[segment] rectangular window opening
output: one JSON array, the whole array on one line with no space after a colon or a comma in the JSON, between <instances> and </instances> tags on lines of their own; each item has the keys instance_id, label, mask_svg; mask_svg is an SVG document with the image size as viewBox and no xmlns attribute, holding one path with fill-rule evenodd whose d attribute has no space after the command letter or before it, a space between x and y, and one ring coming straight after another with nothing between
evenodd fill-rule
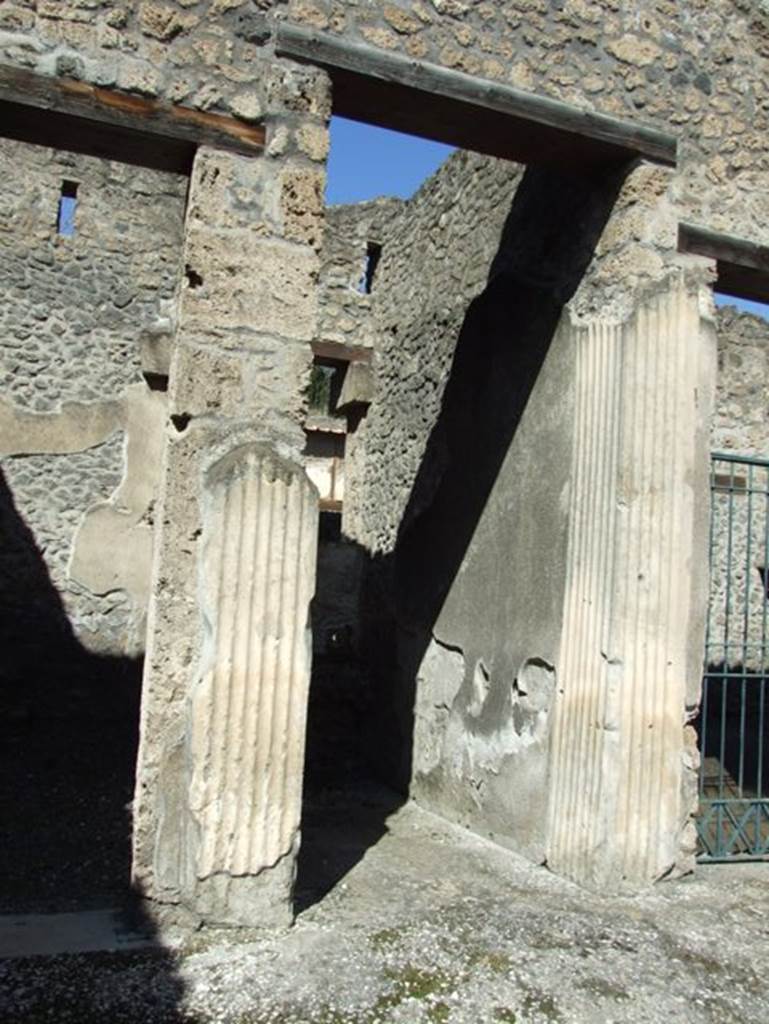
<instances>
[{"instance_id":1,"label":"rectangular window opening","mask_svg":"<svg viewBox=\"0 0 769 1024\"><path fill-rule=\"evenodd\" d=\"M77 199L78 183L64 179L62 182L57 215L57 233L63 236L72 236L75 232L75 217L77 205Z\"/></svg>"},{"instance_id":2,"label":"rectangular window opening","mask_svg":"<svg viewBox=\"0 0 769 1024\"><path fill-rule=\"evenodd\" d=\"M346 368L346 363L340 360L328 359L316 356L313 361L309 389L308 400L309 412L323 416L336 416L336 407L340 394Z\"/></svg>"}]
</instances>

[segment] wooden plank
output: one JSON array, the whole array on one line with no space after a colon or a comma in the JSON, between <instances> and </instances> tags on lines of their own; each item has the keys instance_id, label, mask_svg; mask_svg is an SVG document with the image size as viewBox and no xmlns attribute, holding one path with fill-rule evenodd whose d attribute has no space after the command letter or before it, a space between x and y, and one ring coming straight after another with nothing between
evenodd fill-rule
<instances>
[{"instance_id":1,"label":"wooden plank","mask_svg":"<svg viewBox=\"0 0 769 1024\"><path fill-rule=\"evenodd\" d=\"M45 111L19 104L0 102L0 136L24 142L51 147L57 150L74 152L167 172L190 175L196 147L192 142L148 136L136 131L69 115Z\"/></svg>"},{"instance_id":2,"label":"wooden plank","mask_svg":"<svg viewBox=\"0 0 769 1024\"><path fill-rule=\"evenodd\" d=\"M40 75L25 69L0 64L0 100L15 107L30 108L79 119L79 124L104 125L120 131L132 132L154 142L158 140L175 140L190 146L209 145L255 155L261 152L265 141L264 126L248 124L230 116L190 108L100 87L70 79ZM46 122L41 116L34 120L37 128L42 129ZM4 121L0 125L0 133L6 134ZM48 145L52 144L42 137L38 142ZM111 136L119 141L119 134Z\"/></svg>"},{"instance_id":3,"label":"wooden plank","mask_svg":"<svg viewBox=\"0 0 769 1024\"><path fill-rule=\"evenodd\" d=\"M282 23L277 30L276 49L278 55L324 67L332 77L336 114L526 163L557 163L580 167L622 162L639 156L666 165L676 165L677 139L654 128L628 122L427 63L415 61L362 44Z\"/></svg>"},{"instance_id":4,"label":"wooden plank","mask_svg":"<svg viewBox=\"0 0 769 1024\"><path fill-rule=\"evenodd\" d=\"M719 292L748 300L769 303L769 246L714 231L687 223L680 223L678 235L678 247L680 251L715 259L717 266L717 277L715 288Z\"/></svg>"}]
</instances>

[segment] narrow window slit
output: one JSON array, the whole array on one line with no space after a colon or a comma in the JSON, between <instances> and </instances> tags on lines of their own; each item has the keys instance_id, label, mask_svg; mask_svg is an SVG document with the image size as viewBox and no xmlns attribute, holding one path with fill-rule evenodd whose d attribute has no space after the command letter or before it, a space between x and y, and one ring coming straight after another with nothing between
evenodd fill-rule
<instances>
[{"instance_id":1,"label":"narrow window slit","mask_svg":"<svg viewBox=\"0 0 769 1024\"><path fill-rule=\"evenodd\" d=\"M72 236L75 232L75 217L77 205L77 199L78 183L64 179L62 182L57 215L57 233L64 236Z\"/></svg>"},{"instance_id":2,"label":"narrow window slit","mask_svg":"<svg viewBox=\"0 0 769 1024\"><path fill-rule=\"evenodd\" d=\"M364 269L358 287L360 294L370 294L372 290L375 273L382 254L382 247L379 243L369 242L367 248Z\"/></svg>"}]
</instances>

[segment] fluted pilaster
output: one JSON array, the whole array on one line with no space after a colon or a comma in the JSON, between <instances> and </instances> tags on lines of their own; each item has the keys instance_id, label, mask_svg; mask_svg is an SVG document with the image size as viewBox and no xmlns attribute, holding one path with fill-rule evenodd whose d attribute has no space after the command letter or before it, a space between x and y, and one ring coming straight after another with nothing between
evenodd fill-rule
<instances>
[{"instance_id":1,"label":"fluted pilaster","mask_svg":"<svg viewBox=\"0 0 769 1024\"><path fill-rule=\"evenodd\" d=\"M708 408L707 394L698 393L695 361L701 328L697 296L676 281L669 290L651 297L623 324L596 323L576 328L576 402L567 576L551 760L548 863L555 870L584 884L613 888L638 885L664 875L676 861L686 809L681 807L683 734L689 652L702 615L692 602L692 559L706 557L705 539L695 527L695 502L708 496L698 494L698 461L707 459L699 425Z\"/></svg>"},{"instance_id":2,"label":"fluted pilaster","mask_svg":"<svg viewBox=\"0 0 769 1024\"><path fill-rule=\"evenodd\" d=\"M190 716L190 810L196 832L194 871L199 880L223 873L231 877L258 876L295 849L300 817L306 711L310 672L309 605L314 589L317 536L317 495L301 467L285 461L265 447L247 444L218 461L206 475L200 586L206 630L202 677L192 693Z\"/></svg>"}]
</instances>

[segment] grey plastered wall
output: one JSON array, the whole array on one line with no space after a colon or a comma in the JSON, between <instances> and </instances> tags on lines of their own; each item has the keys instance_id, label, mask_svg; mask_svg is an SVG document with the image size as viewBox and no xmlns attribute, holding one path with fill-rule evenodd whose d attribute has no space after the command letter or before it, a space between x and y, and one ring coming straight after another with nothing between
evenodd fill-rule
<instances>
[{"instance_id":1,"label":"grey plastered wall","mask_svg":"<svg viewBox=\"0 0 769 1024\"><path fill-rule=\"evenodd\" d=\"M0 453L3 457L5 541L0 556L3 633L23 672L26 641L36 648L73 634L88 649L111 654L137 654L143 650L152 543L152 515L165 422L165 395L150 390L141 373L142 340L171 332L179 261L186 178L4 140L0 145L0 171L4 184L0 205ZM64 180L78 184L74 235L57 234L57 209Z\"/></svg>"},{"instance_id":2,"label":"grey plastered wall","mask_svg":"<svg viewBox=\"0 0 769 1024\"><path fill-rule=\"evenodd\" d=\"M384 724L381 757L390 778L430 808L488 834L538 860L543 857L549 717L560 632L571 444L573 360L566 333L557 331L559 304L532 266L522 272L536 243L524 228L540 198L536 187L522 186L521 168L459 152L427 183L390 226L373 292L373 317L377 328L374 401L352 449L345 532L369 552L368 627L382 673L375 675L377 721Z\"/></svg>"},{"instance_id":3,"label":"grey plastered wall","mask_svg":"<svg viewBox=\"0 0 769 1024\"><path fill-rule=\"evenodd\" d=\"M389 780L427 805L538 860L544 859L552 703L558 685L575 434L574 402L575 344L581 322L617 330L648 297L664 292L685 275L690 295L698 295L708 269L688 264L675 253L675 211L663 198L670 172L642 165L590 182L459 153L449 160L395 219L385 244L371 309L376 327L375 399L352 448L345 532L367 552L369 570L363 609L372 651L378 764ZM695 611L684 642L694 653L685 676L695 685L703 615ZM692 387L701 391L701 409L709 409L707 359ZM706 492L705 449L693 477L702 507ZM683 809L674 829L685 829L692 809L687 787ZM688 714L682 698L677 711L681 752ZM693 572L691 585L697 610L702 580ZM695 531L698 550L705 534L699 517Z\"/></svg>"}]
</instances>

